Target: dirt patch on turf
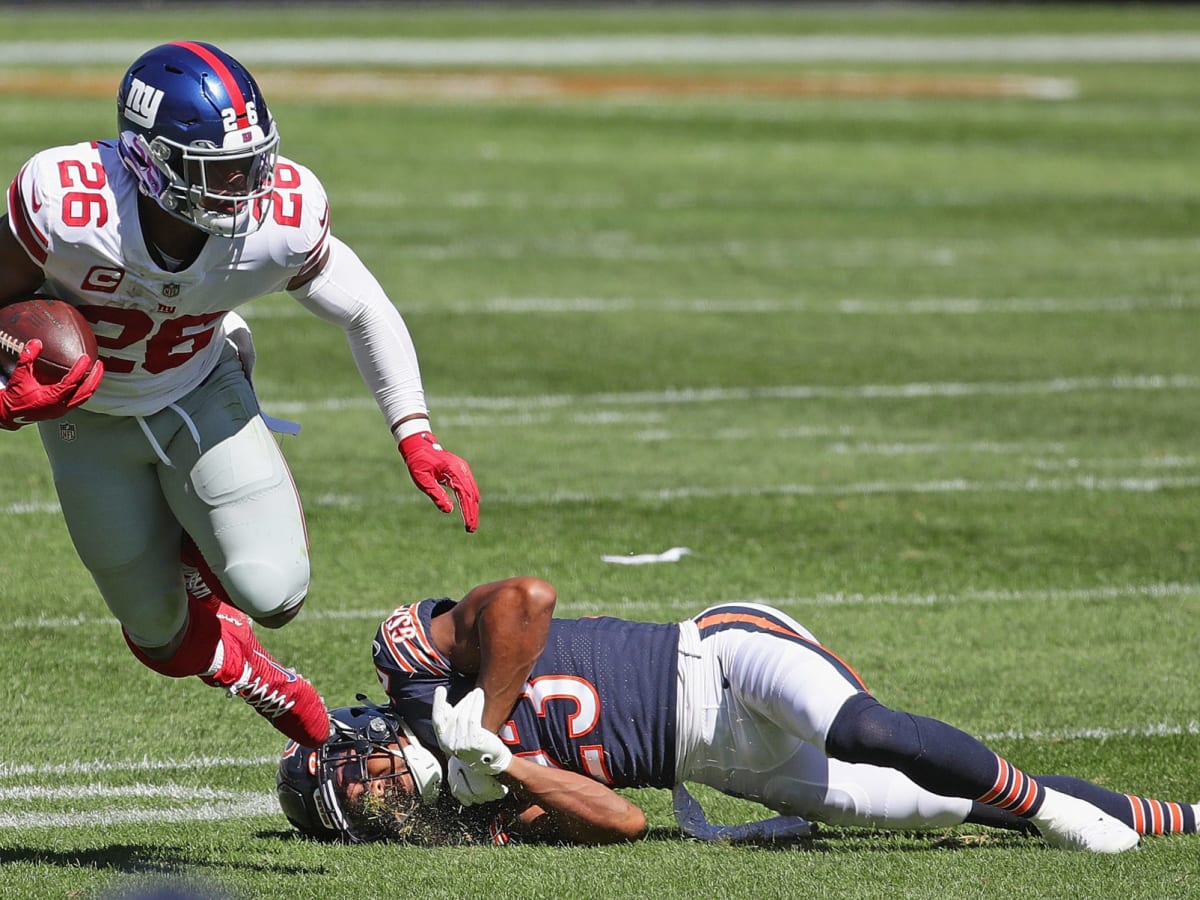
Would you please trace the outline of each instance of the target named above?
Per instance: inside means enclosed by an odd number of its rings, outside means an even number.
[[[877,98],[898,97],[988,98],[1021,97],[1044,99],[1065,99],[1076,95],[1072,83],[1059,79],[1013,76],[821,75],[763,78],[706,76],[694,77],[560,73],[511,73],[481,72],[444,73],[263,69],[258,77],[267,97],[287,99],[332,99],[371,102],[485,101],[556,99],[651,99],[677,97],[782,98],[843,97]],[[0,93],[13,95],[114,98],[120,73],[48,72],[27,69],[20,71],[0,71]]]

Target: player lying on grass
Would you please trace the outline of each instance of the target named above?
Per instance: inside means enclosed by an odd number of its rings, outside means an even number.
[[[475,587],[460,601],[431,599],[398,608],[381,624],[373,643],[373,659],[391,706],[337,709],[331,738],[316,750],[289,744],[278,772],[279,801],[291,823],[309,834],[359,841],[388,839],[422,843],[455,838],[503,843],[511,837],[592,844],[636,840],[647,830],[644,812],[613,789],[700,783],[784,813],[834,825],[924,830],[968,823],[1040,832],[1053,846],[1113,854],[1137,846],[1140,834],[1196,831],[1197,807],[1119,794],[1068,776],[1029,776],[971,736],[936,719],[890,709],[872,697],[855,671],[788,616],[764,605],[716,605],[679,624],[655,624],[610,618],[554,619],[554,586],[533,578],[515,578]],[[444,762],[449,791],[465,810],[439,789]]]

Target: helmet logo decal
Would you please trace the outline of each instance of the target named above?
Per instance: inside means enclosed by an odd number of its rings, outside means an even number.
[[[164,96],[164,91],[151,87],[135,77],[131,83],[126,97],[125,108],[125,115],[133,122],[144,127],[150,127],[154,125],[158,109]]]

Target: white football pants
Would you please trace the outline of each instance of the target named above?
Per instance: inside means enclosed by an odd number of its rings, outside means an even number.
[[[865,764],[851,764],[829,758],[823,751],[825,735],[846,699],[862,690],[801,625],[777,610],[753,604],[739,604],[735,607],[714,607],[699,616],[731,610],[760,610],[810,642],[767,630],[721,629],[702,639],[694,621],[682,622],[679,658],[677,724],[677,781],[706,784],[729,795],[750,799],[778,812],[831,824],[901,829],[944,827],[963,823],[972,806],[969,800],[939,796],[919,787],[898,771]]]

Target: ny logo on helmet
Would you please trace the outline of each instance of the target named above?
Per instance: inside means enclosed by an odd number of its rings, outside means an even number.
[[[139,79],[133,78],[125,101],[125,114],[129,120],[144,127],[150,127],[154,125],[158,109],[165,93],[146,84]]]

